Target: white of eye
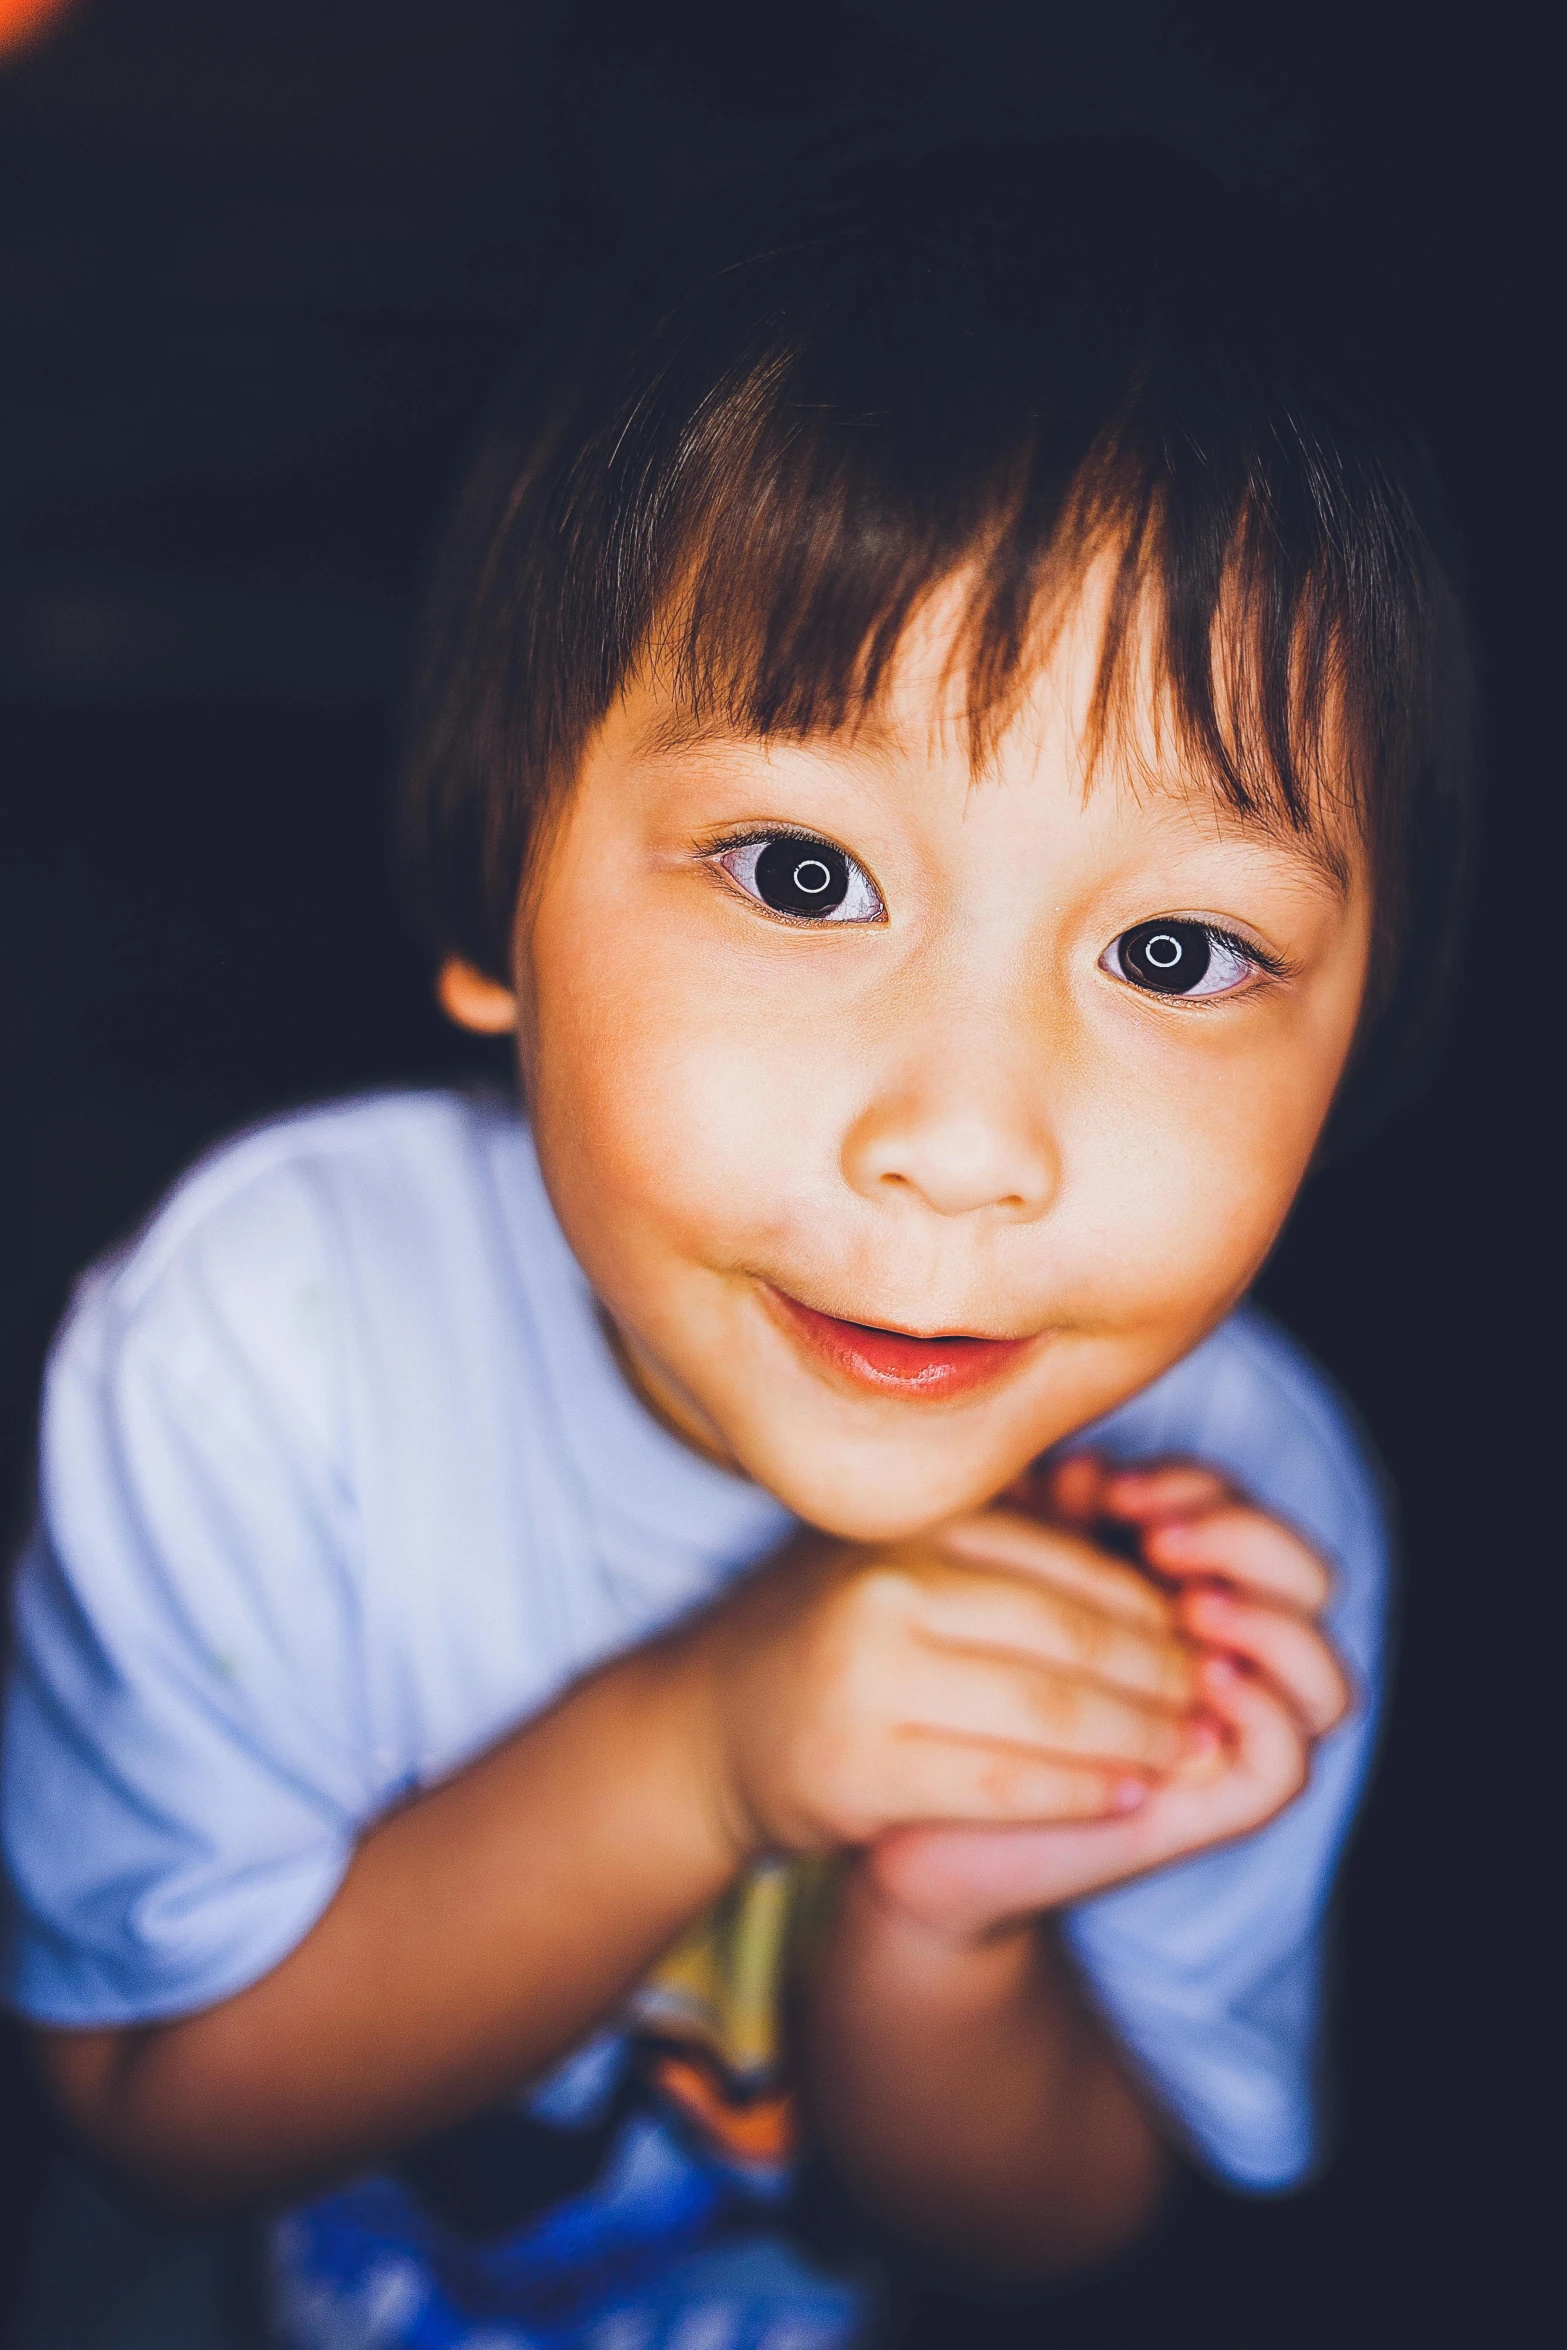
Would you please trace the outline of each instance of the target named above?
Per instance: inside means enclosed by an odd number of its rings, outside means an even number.
[[[1237,943],[1210,926],[1188,918],[1171,919],[1168,934],[1154,924],[1139,924],[1113,938],[1100,959],[1099,968],[1141,993],[1177,1003],[1231,993],[1263,967]],[[1141,955],[1153,974],[1163,969],[1173,973],[1183,956],[1179,932],[1200,931],[1207,947],[1207,962],[1200,977],[1189,987],[1163,989],[1141,981],[1125,968],[1121,952],[1124,942],[1143,933]]]
[[[1219,934],[1209,932],[1209,965],[1201,979],[1180,1000],[1188,1001],[1229,992],[1254,975],[1260,967],[1236,945]]]
[[[885,919],[885,906],[875,885],[854,858],[832,844],[824,844],[847,870],[847,887],[843,899],[817,914],[809,906],[819,876],[823,894],[830,888],[834,875],[826,860],[812,855],[814,844],[809,837],[783,834],[762,837],[738,844],[713,860],[757,902],[783,918],[815,924],[880,922]],[[797,842],[800,854],[794,870],[802,903],[794,909],[771,906],[757,885],[757,865],[763,854],[780,840]]]

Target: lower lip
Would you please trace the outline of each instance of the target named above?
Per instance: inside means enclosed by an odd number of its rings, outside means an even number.
[[[798,1302],[779,1290],[769,1292],[787,1326],[817,1357],[862,1388],[931,1400],[950,1398],[996,1382],[1038,1342],[1032,1339],[998,1340],[967,1336],[918,1337],[829,1316]]]

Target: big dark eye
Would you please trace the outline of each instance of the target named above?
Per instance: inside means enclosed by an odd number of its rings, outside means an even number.
[[[1211,996],[1231,991],[1258,968],[1236,943],[1203,923],[1187,920],[1164,919],[1141,923],[1118,936],[1105,957],[1106,967],[1139,988],[1169,997]]]
[[[882,920],[883,903],[870,878],[853,858],[832,843],[805,835],[777,834],[742,842],[721,853],[715,861],[747,892],[771,911],[798,920],[845,923]]]
[[[847,897],[850,878],[849,859],[834,846],[775,838],[763,847],[755,863],[754,884],[758,896],[775,911],[821,917],[834,911]]]

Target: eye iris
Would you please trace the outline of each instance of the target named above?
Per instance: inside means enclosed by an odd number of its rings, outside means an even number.
[[[761,851],[754,869],[757,893],[772,910],[798,915],[824,917],[842,904],[848,893],[851,872],[846,855],[825,843],[805,843],[784,837],[771,842]]]
[[[1206,976],[1211,960],[1211,944],[1206,930],[1197,923],[1151,922],[1125,933],[1119,943],[1119,959],[1123,973],[1141,987],[1172,995],[1189,993]]]

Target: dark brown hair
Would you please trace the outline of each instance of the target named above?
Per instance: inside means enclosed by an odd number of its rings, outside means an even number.
[[[403,806],[403,853],[415,906],[433,946],[503,978],[536,823],[637,664],[656,655],[688,702],[761,736],[846,727],[875,702],[908,622],[933,588],[964,572],[974,583],[959,639],[976,758],[1037,662],[1044,627],[1092,553],[1110,549],[1115,577],[1095,705],[1102,738],[1126,695],[1132,649],[1150,646],[1179,765],[1244,811],[1325,838],[1336,799],[1368,847],[1377,907],[1371,987],[1340,1126],[1386,1104],[1427,1043],[1450,973],[1463,892],[1473,779],[1468,647],[1428,472],[1351,257],[1322,251],[1159,150],[1088,140],[1039,149],[963,147],[868,163],[687,232],[564,332],[546,334],[503,401],[456,514],[438,569],[410,711]]]

